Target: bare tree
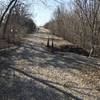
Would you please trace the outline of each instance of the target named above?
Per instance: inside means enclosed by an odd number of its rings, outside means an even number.
[[[5,10],[2,16],[1,15],[0,24],[0,28],[2,23],[2,22],[4,18],[10,7],[11,7],[15,0],[11,0]]]
[[[6,30],[7,29],[8,22],[12,13],[12,11],[14,8],[17,2],[17,0],[15,0],[14,4],[12,5],[12,7],[10,8],[8,15],[7,15],[7,19],[4,26],[4,29],[3,29],[3,37],[2,37],[3,39],[5,38]],[[8,39],[9,39],[9,38]],[[9,41],[9,40],[8,40]]]
[[[84,24],[82,20],[82,18],[84,18],[86,22],[89,26],[91,31],[91,46],[90,55],[88,56],[91,56],[94,51],[96,43],[95,44],[96,38],[95,40],[96,36],[97,26],[98,14],[100,6],[100,1],[98,0],[75,0],[76,5],[79,9],[81,14],[81,18],[82,24]]]

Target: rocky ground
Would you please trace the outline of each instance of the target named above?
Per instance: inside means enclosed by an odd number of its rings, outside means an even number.
[[[100,98],[100,68],[99,59],[93,58],[88,58],[84,56],[72,53],[66,52],[56,52],[52,53],[45,45],[47,40],[45,36],[41,37],[41,35],[32,35],[27,38],[24,38],[24,43],[19,46],[15,49],[8,52],[0,55],[0,66],[2,69],[0,72],[2,73],[0,79],[1,80],[0,85],[0,100],[99,100]],[[62,42],[60,43],[66,43],[66,41],[56,38]],[[56,44],[59,42],[57,41],[58,42],[54,44]],[[7,73],[6,71],[7,68]]]

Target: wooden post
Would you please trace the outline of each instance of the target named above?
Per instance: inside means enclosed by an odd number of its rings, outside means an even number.
[[[49,37],[48,35],[47,46],[48,47],[50,47],[50,42]]]

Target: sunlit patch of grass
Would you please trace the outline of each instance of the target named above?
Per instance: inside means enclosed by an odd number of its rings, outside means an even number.
[[[52,67],[47,68],[35,67],[32,68],[32,73],[35,74],[37,75],[35,76],[41,77],[41,78],[55,82],[57,82],[63,85],[69,80],[69,82],[72,78],[74,82],[75,81],[74,78],[75,78],[72,74],[71,75],[69,71],[69,74],[67,69],[62,70],[58,68],[55,68],[51,66]]]
[[[16,61],[16,65],[22,66],[20,65],[27,65],[25,66],[29,65],[33,64],[32,63],[25,59],[21,59]]]
[[[85,69],[85,70],[80,72],[80,79],[84,85],[85,85],[89,87],[95,88],[99,86],[100,84],[100,70],[92,67],[93,66],[89,66],[89,68]]]

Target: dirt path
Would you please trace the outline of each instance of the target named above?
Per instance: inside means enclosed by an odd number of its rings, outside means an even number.
[[[53,37],[54,40],[54,44],[55,46],[66,45],[67,44],[71,45],[73,44],[65,40],[62,39],[64,38],[58,37],[49,33],[34,33],[36,34],[31,34],[26,37],[28,38],[23,38],[28,40],[31,41],[36,42],[37,43],[46,45],[47,43],[48,37],[50,40],[50,45]]]
[[[13,88],[17,91],[21,86],[23,88],[20,88],[24,91],[28,91],[23,93],[21,92],[17,93],[21,96],[18,97],[22,98],[22,96],[26,96],[25,97],[24,99],[15,99],[18,100],[79,100],[99,100],[100,98],[100,68],[98,64],[97,63],[96,59],[91,58],[87,58],[87,57],[71,53],[65,52],[67,53],[60,53],[62,52],[57,53],[53,53],[48,50],[45,46],[40,44],[42,43],[38,41],[40,40],[44,41],[43,45],[46,42],[39,37],[36,41],[33,35],[33,38],[31,35],[31,38],[25,38],[25,43],[24,43],[14,51],[13,52],[10,58],[6,58],[6,62],[10,62],[8,63],[13,67],[18,69],[24,72],[20,73],[21,72],[17,72],[13,73],[15,74],[19,77],[24,80],[24,82],[20,81],[19,82],[20,86],[19,84],[17,88]],[[32,82],[31,78],[35,79]],[[4,56],[3,58],[0,60],[4,60]],[[27,74],[25,75],[24,73],[25,71]],[[47,37],[42,37],[42,38],[46,38]],[[14,87],[13,84],[12,87]],[[24,95],[28,94],[27,95],[27,96]],[[28,76],[30,77],[25,77]],[[23,82],[23,86],[22,84]]]

